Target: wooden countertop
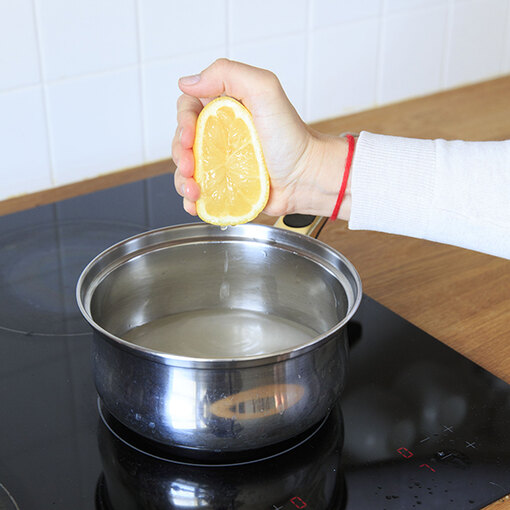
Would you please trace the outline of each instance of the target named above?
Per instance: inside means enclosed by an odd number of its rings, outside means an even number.
[[[510,260],[503,259],[433,242],[367,231],[349,231],[343,222],[327,223],[320,238],[346,255],[360,272],[365,292],[389,308],[498,376],[510,383]],[[495,140],[510,139],[510,76],[495,80],[317,124],[316,129],[332,133],[366,130],[378,133],[423,138],[436,138],[474,140]]]
[[[381,303],[506,381],[510,383],[510,261],[454,247],[426,241],[367,231],[349,231],[345,223],[337,221],[326,225],[319,238],[347,256],[359,271],[365,292]],[[436,138],[474,140],[495,140],[510,139],[510,76],[495,80],[317,124],[318,130],[330,133],[372,131],[377,133],[420,138]],[[487,509],[510,509],[509,496],[490,505]]]
[[[365,293],[506,381],[510,383],[510,261],[464,249],[423,240],[367,231],[349,231],[344,221],[328,222],[320,236],[321,240],[337,249],[349,258],[360,273]],[[422,138],[436,138],[474,140],[495,140],[510,139],[510,76],[474,85],[318,123],[312,127],[327,133],[356,132],[363,130],[384,134]],[[262,216],[258,219],[264,223],[271,223],[272,219]]]
[[[326,225],[319,238],[339,250],[351,260],[360,273],[365,293],[506,381],[510,383],[510,261],[458,248],[426,241],[367,231],[349,231],[345,223],[338,221]],[[474,140],[493,140],[510,139],[510,76],[489,81],[315,124],[316,129],[329,133],[372,131],[377,133],[422,138],[436,138]],[[0,215],[162,173],[173,170],[171,161],[163,161],[139,168],[108,175],[80,183],[0,202]],[[510,508],[510,500],[495,502],[490,508]],[[270,223],[274,220],[261,215],[259,222]]]

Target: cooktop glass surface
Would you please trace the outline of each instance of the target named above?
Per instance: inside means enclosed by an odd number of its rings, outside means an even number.
[[[350,356],[347,388],[329,417],[285,448],[285,453],[272,452],[267,460],[230,465],[198,465],[142,442],[108,416],[101,420],[90,360],[92,334],[79,313],[74,296],[76,281],[82,269],[95,255],[117,241],[152,228],[196,221],[182,210],[180,199],[174,192],[169,174],[14,214],[0,218],[0,508],[27,510],[65,510],[198,509],[316,510],[339,509],[479,509],[510,492],[510,386],[365,296],[356,317],[349,326]]]

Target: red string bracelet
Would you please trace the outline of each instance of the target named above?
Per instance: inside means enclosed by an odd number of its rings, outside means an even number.
[[[354,153],[355,143],[354,137],[350,134],[344,135],[348,141],[348,150],[343,177],[336,203],[331,216],[331,220],[336,220],[338,215],[339,211],[345,192]]]

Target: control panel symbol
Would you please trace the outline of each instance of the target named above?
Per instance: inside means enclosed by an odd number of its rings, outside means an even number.
[[[405,447],[401,447],[397,449],[397,451],[398,453],[405,458],[409,458],[413,456],[414,454],[406,448]]]
[[[454,454],[452,452],[448,453],[447,453],[443,451],[438,451],[437,454],[441,460],[444,460],[448,458]]]
[[[302,500],[299,496],[296,496],[292,498],[291,497],[290,501],[296,508],[301,509],[305,508],[308,506],[306,502]]]

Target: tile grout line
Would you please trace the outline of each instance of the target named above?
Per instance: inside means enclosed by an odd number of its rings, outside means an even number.
[[[251,37],[233,44],[241,47],[245,45],[249,45],[258,43],[262,41],[265,42],[274,42],[280,39],[289,38],[301,35],[306,34],[306,28],[299,30],[291,30],[282,32],[275,34],[264,36],[263,38],[257,37]],[[334,27],[340,24],[336,24],[331,26]]]
[[[140,119],[141,125],[142,147],[142,157],[144,162],[148,162],[147,134],[146,111],[146,107],[144,98],[145,90],[145,82],[143,70],[142,46],[141,25],[141,17],[140,0],[135,0],[136,31],[137,47],[137,57],[138,61],[137,65],[140,102]]]
[[[115,73],[138,69],[139,65],[140,64],[136,63],[98,71],[83,73],[56,79],[45,81],[45,85],[49,85],[72,82],[78,80],[86,78],[93,78],[107,75]],[[220,46],[215,46],[206,50],[193,51],[182,54],[178,54],[167,57],[160,57],[148,59],[143,62],[146,64],[154,64],[167,63],[170,61],[199,53],[204,53],[212,49],[225,47],[222,45]],[[39,87],[42,83],[32,83],[30,84],[22,85],[0,90],[0,95],[27,89]]]
[[[386,21],[386,0],[382,0],[379,13],[378,42],[378,47],[376,67],[375,99],[375,105],[378,106],[381,104],[382,91],[383,73],[384,44],[383,43],[385,33]]]
[[[124,66],[116,67],[100,71],[76,74],[77,75],[68,76],[51,80],[46,80],[44,85],[49,85],[73,82],[79,80],[89,78],[94,78],[103,76],[119,72],[122,72],[137,69],[139,64],[130,64]],[[1,90],[0,94],[12,92],[20,90],[28,89],[34,87],[39,86],[39,84],[30,84],[17,87]]]
[[[50,126],[50,113],[48,93],[47,88],[47,84],[45,80],[44,67],[45,69],[42,48],[42,43],[39,24],[39,19],[37,11],[37,5],[36,0],[31,0],[33,17],[33,21],[37,45],[38,66],[40,75],[40,84],[42,93],[43,111],[45,120],[46,134],[47,149],[49,164],[50,179],[52,186],[56,186],[57,182],[55,170],[55,159],[53,147],[53,141]]]
[[[38,81],[40,82],[36,82],[28,84],[12,87],[1,90],[0,91],[0,96],[3,94],[8,94],[22,91],[26,91],[32,89],[40,88],[42,84],[42,80]],[[38,70],[40,67],[40,65],[38,65]]]
[[[231,11],[230,0],[226,0],[225,3],[225,54],[226,58],[230,59],[231,52],[230,51],[230,19]]]
[[[306,122],[310,122],[311,114],[311,84],[313,41],[313,0],[307,0],[307,14],[305,38],[305,57],[304,61],[305,73],[305,78],[303,87],[304,89],[304,110],[301,115]]]
[[[503,44],[501,60],[500,65],[500,74],[502,75],[510,71],[510,0],[507,0],[507,4],[506,9],[507,9],[506,18],[506,24],[505,29],[506,37],[503,38]],[[508,69],[506,69],[507,63],[508,61]]]
[[[445,42],[442,59],[440,82],[440,90],[445,90],[447,86],[448,71],[450,62],[451,54],[451,49],[453,33],[454,14],[455,10],[454,2],[453,0],[449,0],[447,8],[447,18],[446,27]]]

